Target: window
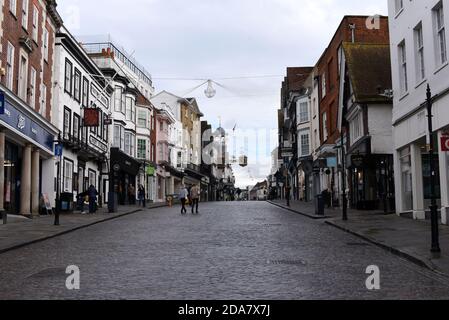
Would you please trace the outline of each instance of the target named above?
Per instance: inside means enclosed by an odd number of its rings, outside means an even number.
[[[43,34],[43,38],[44,56],[44,60],[48,62],[49,54],[49,33],[46,27],[44,27]]]
[[[405,94],[408,90],[408,80],[407,67],[406,48],[405,41],[403,41],[398,47],[399,56],[400,76],[400,83],[401,93]]]
[[[328,123],[327,114],[326,112],[322,114],[323,134],[323,142],[327,140],[328,138]]]
[[[123,88],[117,86],[116,88],[115,86],[114,101],[114,110],[117,112],[121,112],[123,95]]]
[[[148,128],[147,115],[147,111],[145,110],[138,110],[138,113],[137,126],[143,128]]]
[[[46,85],[42,84],[41,87],[41,99],[40,110],[40,114],[45,117],[46,117],[47,97],[47,89]]]
[[[89,80],[88,82],[87,78],[83,77],[83,85],[82,102],[82,106],[87,108],[88,106],[89,108]]]
[[[420,23],[414,30],[415,37],[416,65],[416,70],[417,82],[424,80],[425,76],[424,50],[423,33],[422,24]]]
[[[413,203],[412,180],[411,154],[410,147],[407,147],[399,152],[400,165],[401,169],[402,199],[402,212],[409,211],[413,210]]]
[[[32,29],[32,38],[37,44],[38,40],[38,30],[39,16],[39,12],[38,8],[34,5],[33,6],[33,17],[32,24],[33,22]]]
[[[96,189],[97,188],[96,177],[96,172],[92,170],[89,169],[88,176],[89,186],[93,185]]]
[[[144,139],[138,139],[137,152],[137,158],[142,159],[146,159],[147,151],[147,141]]]
[[[28,25],[28,13],[29,1],[27,0],[22,0],[22,27],[25,29],[27,29]]]
[[[103,113],[103,133],[102,137],[104,141],[108,141],[109,135],[109,127],[110,126],[106,125],[106,119],[108,119],[108,115],[105,113]]]
[[[10,4],[9,9],[11,13],[15,16],[17,16],[17,0],[10,0]]]
[[[80,122],[80,116],[74,113],[73,116],[73,136],[74,140],[79,140]]]
[[[65,92],[67,92],[70,96],[72,93],[72,79],[73,73],[72,64],[67,58],[65,61],[65,73],[64,88]]]
[[[134,157],[135,152],[134,147],[135,149],[135,142],[134,135],[131,133],[125,132],[124,139],[125,137],[124,146],[124,152],[130,156]]]
[[[65,159],[64,160],[64,167],[63,171],[64,175],[63,178],[64,182],[63,184],[64,192],[68,192],[69,193],[73,192],[73,168],[74,166],[72,161]]]
[[[441,65],[447,62],[447,51],[446,44],[445,25],[443,7],[443,3],[441,2],[433,9],[434,15],[434,23],[436,30],[436,40],[435,38],[437,53],[437,64]]]
[[[120,141],[120,126],[116,125],[114,125],[114,129],[113,146],[116,148],[121,148]]]
[[[397,15],[403,8],[403,0],[395,0],[395,11]]]
[[[301,157],[304,157],[310,155],[310,135],[309,130],[303,130],[298,133],[300,144],[300,149],[299,153]]]
[[[35,69],[32,67],[31,66],[30,77],[30,91],[29,104],[32,109],[35,109],[36,101],[36,78],[37,74]]]
[[[299,123],[301,123],[308,122],[309,120],[308,103],[309,102],[303,102],[299,104]]]
[[[361,112],[358,112],[354,118],[350,121],[350,137],[351,145],[353,144],[357,141],[362,137],[364,136],[363,121],[363,116]]]
[[[323,73],[322,78],[322,97],[324,98],[326,95],[326,75],[327,74]]]
[[[70,139],[71,129],[71,111],[68,107],[64,107],[63,122],[63,137],[65,140],[69,140]]]
[[[6,75],[6,84],[7,88],[13,91],[13,85],[14,69],[15,51],[15,47],[9,42],[8,41],[7,54]]]
[[[130,97],[126,97],[126,120],[131,121],[133,121],[134,118],[133,115],[135,112],[135,111],[133,112],[135,106],[134,104],[134,100]]]
[[[21,55],[20,58],[19,72],[18,93],[19,96],[22,100],[27,101],[27,87],[28,81],[27,83],[28,71],[28,60],[25,56]]]
[[[76,68],[75,67],[74,85],[74,99],[79,102],[81,102],[81,72]]]

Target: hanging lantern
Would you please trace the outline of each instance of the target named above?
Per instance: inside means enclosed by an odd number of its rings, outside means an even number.
[[[208,84],[207,88],[204,92],[207,98],[212,98],[216,95],[216,91],[213,86],[213,82],[212,80],[208,80]]]

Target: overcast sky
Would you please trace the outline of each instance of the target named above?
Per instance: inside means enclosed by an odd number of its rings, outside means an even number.
[[[221,117],[223,127],[231,132],[236,123],[239,129],[248,131],[264,128],[265,132],[259,132],[259,140],[269,141],[269,132],[277,127],[276,111],[279,107],[281,82],[286,66],[313,66],[329,42],[344,15],[357,14],[364,15],[387,14],[387,0],[182,0],[71,0],[58,0],[58,8],[66,24],[74,35],[109,35],[129,51],[153,75],[156,92],[166,90],[182,96],[202,82],[196,81],[163,80],[159,78],[216,79],[255,76],[278,76],[274,77],[233,80],[216,80],[227,88],[216,87],[217,95],[212,100],[205,97],[202,88],[187,95],[197,97],[201,109],[206,119],[216,128]],[[275,148],[274,141],[268,147],[266,143],[262,146],[250,142],[249,154],[251,165],[244,169],[235,167],[238,185],[243,187],[264,179],[269,174],[271,148]],[[240,147],[236,147],[236,156],[240,154]],[[265,133],[268,139],[262,139]]]

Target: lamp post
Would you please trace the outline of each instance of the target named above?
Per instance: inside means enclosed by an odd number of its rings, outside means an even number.
[[[347,205],[346,184],[346,163],[345,159],[346,155],[344,145],[344,138],[343,131],[342,129],[340,133],[341,143],[341,155],[342,175],[342,217],[343,221],[347,221],[348,220],[347,211]]]
[[[435,186],[436,182],[435,180],[436,178],[435,165],[433,160],[434,152],[434,142],[433,135],[434,137],[432,122],[432,96],[430,87],[428,84],[426,97],[428,117],[428,128],[430,141],[429,142],[429,153],[430,177],[430,181],[431,203],[430,207],[431,215],[431,253],[439,254],[441,251],[439,244],[439,233],[438,218]]]
[[[62,144],[61,133],[59,133],[58,136],[58,140],[54,142],[57,142],[56,154],[59,158],[58,163],[57,182],[56,203],[56,207],[54,223],[55,227],[60,225],[60,219],[61,201],[60,197],[61,183],[61,172],[62,152]]]

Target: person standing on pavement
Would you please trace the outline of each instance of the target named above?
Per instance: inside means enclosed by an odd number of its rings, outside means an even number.
[[[98,193],[94,185],[91,185],[88,190],[89,206],[89,213],[92,214],[96,212],[96,205],[97,197]]]
[[[184,184],[180,190],[179,199],[180,197],[182,207],[181,210],[181,214],[183,214],[187,213],[186,207],[185,207],[188,195],[188,191]]]
[[[198,211],[200,194],[200,190],[198,186],[196,185],[195,185],[191,188],[190,195],[192,202],[192,214],[194,214],[195,206],[196,208],[196,214],[200,213]]]
[[[139,205],[140,206],[141,204],[144,208],[146,207],[145,194],[145,189],[143,185],[139,185],[138,193]]]

